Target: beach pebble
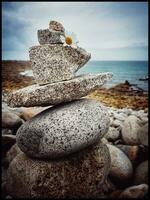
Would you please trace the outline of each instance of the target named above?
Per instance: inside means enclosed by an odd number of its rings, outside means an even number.
[[[132,186],[125,189],[119,196],[119,198],[128,198],[132,199],[137,198],[143,198],[147,195],[148,191],[148,185],[146,184],[142,184],[140,185]]]
[[[45,44],[43,45],[39,45],[31,47],[29,51],[29,55],[33,72],[34,77],[36,82],[40,85],[42,85],[50,83],[55,83],[57,82],[69,80],[75,77],[75,72],[77,72],[82,66],[88,62],[92,55],[85,50],[79,47],[75,48],[74,48],[70,46],[65,46],[61,44]]]
[[[110,176],[111,176],[119,180],[126,180],[130,178],[131,178],[131,177],[133,173],[133,168],[131,162],[128,158],[121,150],[114,146],[109,144],[106,144],[109,150],[111,159],[111,164],[110,173],[109,171]]]
[[[136,185],[144,183],[148,183],[148,161],[149,160],[145,161],[139,164],[137,168],[135,169],[134,180],[134,184]]]
[[[123,151],[128,157],[130,160],[131,161],[135,161],[137,159],[139,152],[139,147],[137,146],[125,145],[119,144],[117,145],[116,146],[116,147]]]
[[[122,128],[122,136],[123,140],[125,143],[126,144],[131,145],[135,145],[139,144],[138,134],[137,134],[140,127],[139,124],[139,120],[136,116],[130,115],[124,122]]]
[[[122,113],[116,114],[118,113],[114,113],[114,118],[120,121],[124,121],[127,116],[126,114]]]
[[[2,135],[6,135],[4,134],[8,135],[7,134],[13,135],[13,130],[11,129],[6,128],[2,128]]]
[[[107,82],[107,80],[111,79],[112,75],[111,73],[101,73],[96,75],[89,74],[91,75],[82,75],[68,81],[59,82],[57,83],[40,86],[36,84],[20,89],[9,94],[8,103],[10,106],[15,107],[26,106],[24,107],[41,106],[45,106],[63,103],[64,102],[69,102],[78,99],[85,96],[91,92],[97,89],[102,87],[103,84]]]
[[[15,114],[8,111],[4,112],[2,112],[2,126],[3,128],[16,129],[20,127],[22,125],[23,121],[22,119]]]
[[[18,145],[22,151],[32,157],[45,158],[52,158],[61,157],[80,150],[94,143],[98,140],[102,138],[107,131],[109,127],[109,116],[106,108],[97,101],[93,100],[85,99],[79,100],[68,103],[55,106],[44,111],[34,117],[30,120],[24,123],[20,128],[17,133],[17,141]]]
[[[147,146],[148,146],[148,123],[143,126],[139,128],[137,135],[138,135],[139,143],[144,145]]]
[[[113,121],[111,125],[112,126],[114,127],[118,127],[122,128],[123,122],[117,119],[113,120]]]
[[[9,150],[6,155],[6,158],[9,164],[10,164],[10,163],[18,154],[22,152],[16,143],[15,143]]]
[[[120,135],[120,128],[109,127],[107,134],[106,133],[105,138],[109,141],[114,141],[118,139]]]
[[[51,199],[60,198],[70,198],[68,199],[77,198],[94,198],[99,194],[99,190],[103,184],[108,175],[109,170],[110,166],[110,160],[108,148],[103,143],[97,145],[91,146],[77,153],[75,153],[62,159],[52,161],[48,160],[49,161],[44,160],[32,159],[21,153],[16,156],[10,164],[8,170],[7,189],[10,195],[14,198],[53,198]]]

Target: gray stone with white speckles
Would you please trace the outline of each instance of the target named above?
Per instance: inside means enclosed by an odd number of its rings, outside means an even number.
[[[64,46],[61,44],[46,44],[44,45],[40,45],[31,47],[29,51],[29,56],[31,61],[31,65],[33,72],[34,77],[36,82],[40,85],[57,82],[74,78],[75,74],[76,71],[80,68],[87,62],[88,62],[91,57],[91,54],[87,52],[83,49],[78,47],[74,48],[70,46]]]
[[[106,108],[98,102],[94,100],[84,99],[56,106],[55,106],[44,111],[34,117],[30,120],[23,124],[20,128],[17,133],[17,143],[19,147],[23,152],[32,157],[43,158],[52,158],[61,157],[80,150],[94,143],[103,137],[107,131],[109,126],[109,115]]]
[[[38,30],[37,35],[38,33],[38,40],[41,45],[48,44],[63,44],[64,40],[63,42],[62,37],[64,37],[64,33],[63,35],[62,32],[54,31],[52,31],[48,29],[43,29],[45,30]]]
[[[95,90],[100,88],[104,83],[112,77],[112,73],[99,73],[101,74],[93,75],[85,75],[79,76],[71,80],[67,81],[60,82],[52,84],[48,84],[43,86],[40,86],[37,84],[20,89],[17,91],[15,91],[8,96],[8,104],[13,107],[18,107],[22,106],[26,107],[37,106],[42,106],[55,105],[63,102],[67,102],[78,99],[89,94],[91,92]]]
[[[61,159],[53,160],[32,159],[27,156],[23,153],[19,153],[13,160],[9,165],[7,182],[6,186],[9,193],[14,198],[48,198],[52,199],[67,198],[71,199],[74,198],[78,199],[83,198],[94,198],[98,197],[101,192],[101,189],[107,177],[110,167],[110,157],[108,149],[105,144],[101,144],[89,146],[89,147],[79,152],[77,152]]]

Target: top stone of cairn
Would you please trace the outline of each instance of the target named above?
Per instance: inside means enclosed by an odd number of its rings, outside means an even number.
[[[48,44],[61,44],[63,43],[62,38],[63,38],[65,34],[65,30],[62,24],[56,21],[50,21],[49,25],[49,29],[39,30],[38,30],[37,34],[38,32],[38,40],[41,45]]]
[[[31,47],[29,51],[29,55],[33,72],[34,77],[37,84],[42,85],[54,83],[73,79],[75,76],[75,72],[81,68],[91,57],[91,54],[89,53],[85,50],[84,49],[77,46],[77,42],[75,42],[73,36],[69,35],[69,36],[65,34],[65,30],[61,23],[54,21],[50,21],[49,25],[49,29],[42,30],[38,30],[38,38],[40,45],[35,46]]]

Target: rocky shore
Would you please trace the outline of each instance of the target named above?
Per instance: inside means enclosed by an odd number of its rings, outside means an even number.
[[[65,39],[65,29],[61,23],[54,21],[50,21],[49,25],[49,29],[42,30],[38,30],[38,38],[40,45],[36,46],[30,48],[29,53],[32,69],[34,73],[34,80],[24,81],[20,83],[15,80],[14,76],[22,76],[13,72],[9,73],[10,79],[6,77],[5,71],[3,75],[2,114],[2,198],[9,198],[100,198],[148,198],[148,107],[147,109],[148,95],[143,91],[137,91],[127,82],[106,90],[103,86],[112,76],[112,72],[76,76],[75,72],[87,62],[91,58],[90,54],[78,46],[74,47],[70,45],[64,46],[62,38]],[[135,105],[135,97],[143,98],[142,102],[138,98]],[[72,41],[69,37],[67,41]],[[12,85],[12,76],[14,84]]]

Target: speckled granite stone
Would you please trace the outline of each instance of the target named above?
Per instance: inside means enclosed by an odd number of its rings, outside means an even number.
[[[64,46],[61,44],[46,44],[44,45],[34,46],[30,48],[29,52],[29,56],[31,61],[31,65],[33,72],[34,77],[36,82],[41,85],[49,83],[59,82],[59,81],[72,79],[75,75],[75,72],[85,64],[91,58],[91,54],[87,52],[83,49],[78,47],[74,48],[70,46]]]
[[[38,40],[41,45],[48,44],[63,44],[63,42],[62,37],[64,36],[61,32],[51,31],[49,29],[46,29],[42,30],[38,30]]]
[[[49,29],[52,30],[60,32],[65,33],[65,29],[61,23],[53,20],[51,21],[50,21],[49,25]]]
[[[69,103],[63,104],[49,108],[40,113],[22,125],[17,131],[16,140],[19,147],[23,152],[32,157],[43,158],[55,158],[65,156],[69,154],[80,150],[94,143],[103,137],[107,131],[109,126],[109,116],[106,108],[97,101],[93,100],[85,99],[80,99],[82,100],[74,101]]]
[[[9,94],[8,99],[8,104],[13,107],[18,107],[22,106],[26,107],[37,106],[42,106],[55,105],[63,102],[67,102],[78,99],[101,87],[108,80],[112,77],[112,73],[99,73],[101,74],[93,75],[86,75],[80,76],[68,81],[65,81],[52,84],[48,84],[43,86],[39,86],[38,84],[33,85],[20,89]]]
[[[28,158],[25,154],[21,153],[17,155],[9,165],[7,182],[6,186],[9,193],[12,197],[21,198],[53,198],[51,199],[60,198],[94,198],[99,197],[100,190],[108,174],[110,166],[110,158],[109,153],[107,147],[103,144],[95,145],[83,150],[78,153],[73,154],[62,159],[52,161],[48,160],[48,161],[34,159]]]

